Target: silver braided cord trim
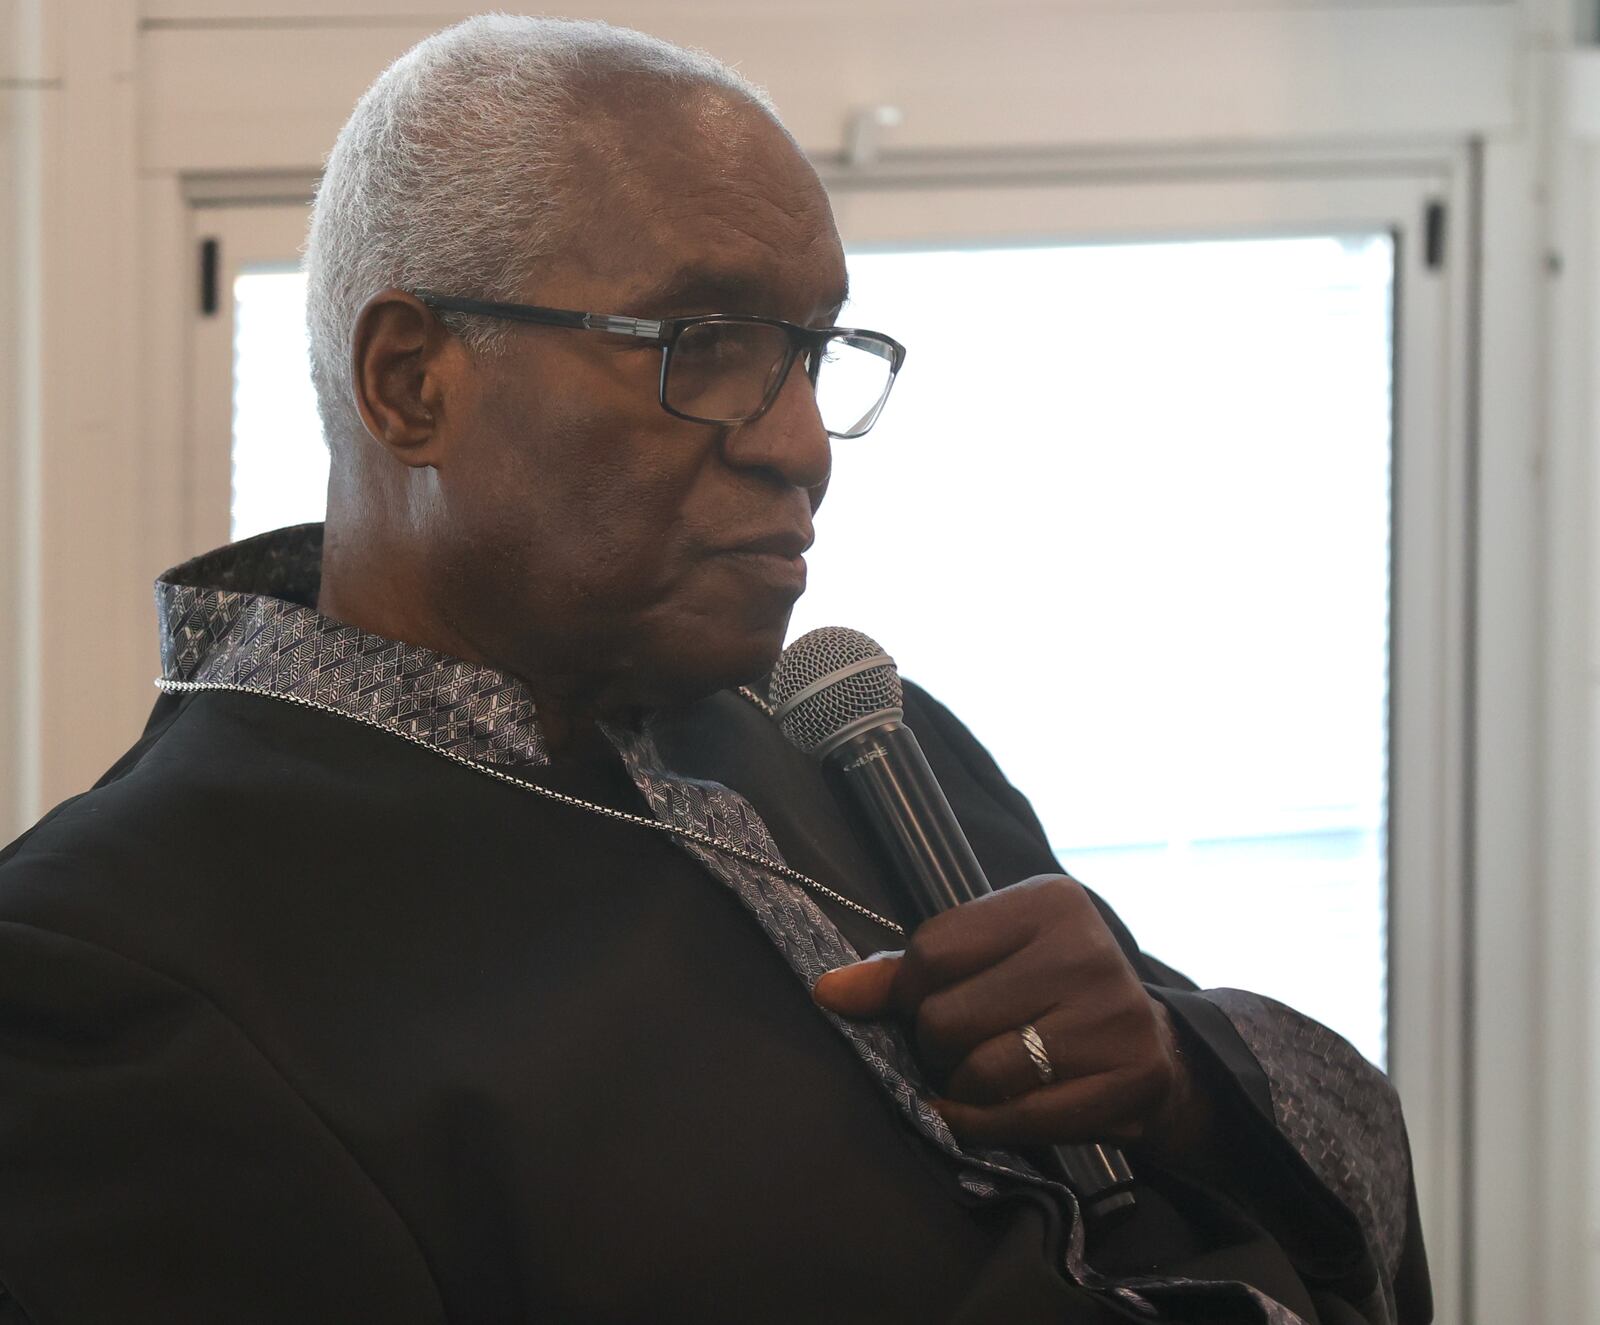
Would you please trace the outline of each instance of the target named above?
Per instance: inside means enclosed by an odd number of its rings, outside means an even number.
[[[739,695],[769,718],[775,717],[775,711],[771,704],[748,686],[741,685],[736,689]]]
[[[383,732],[475,772],[567,806],[675,837],[687,839],[711,850],[725,853],[785,878],[903,937],[905,929],[782,862],[702,832],[604,806],[541,786],[443,748],[404,731],[386,725],[374,719],[304,697],[229,683],[176,681],[158,677],[153,684],[166,693],[223,692],[255,695],[326,713]]]
[[[904,938],[902,927],[799,872],[760,848],[776,850],[766,826],[741,797],[723,787],[664,776],[648,737],[629,741],[619,750],[632,777],[662,820],[645,818],[545,788],[433,744],[371,718],[296,695],[219,682],[188,682],[157,678],[156,687],[166,693],[222,692],[256,695],[335,716],[390,735],[485,776],[567,806],[668,835],[677,840],[716,877],[731,885],[809,988],[824,972],[860,959],[858,954],[807,893],[825,896]],[[878,1076],[913,1125],[944,1149],[978,1169],[1043,1185],[1076,1205],[1070,1193],[1009,1152],[979,1147],[963,1150],[931,1103],[902,1032],[890,1023],[855,1023],[824,1011]],[[1068,1268],[1087,1283],[1099,1279],[1082,1261],[1082,1224],[1075,1219]],[[775,876],[799,886],[799,893],[779,893],[767,881]]]
[[[513,676],[359,630],[316,613],[324,529],[313,525],[271,532],[203,555],[163,575],[156,589],[163,634],[163,691],[174,695],[209,691],[258,695],[346,719],[399,738],[483,776],[602,818],[665,834],[739,898],[807,989],[824,973],[859,956],[816,900],[823,897],[903,938],[901,927],[789,866],[754,807],[729,788],[684,778],[664,765],[647,734],[607,731],[655,819],[596,804],[528,781],[511,771],[550,763],[532,697]],[[1298,1316],[1247,1285],[1148,1275],[1110,1279],[1087,1264],[1076,1200],[1069,1191],[1011,1152],[959,1143],[934,1109],[903,1029],[892,1022],[854,1022],[824,1011],[916,1133],[956,1162],[961,1187],[982,1198],[1018,1182],[1052,1191],[1070,1214],[1063,1266],[1070,1279],[1148,1318],[1191,1318],[1193,1307],[1231,1321],[1302,1325]],[[858,632],[834,628],[819,632],[821,649],[787,650],[773,678],[773,691],[807,712],[825,689],[847,724],[901,705],[897,673],[876,642]],[[1278,1070],[1275,1030],[1254,1040],[1241,1024],[1241,1032],[1268,1072],[1276,1105],[1293,1071]],[[775,708],[750,687],[739,687],[739,697],[774,719]],[[1381,1299],[1366,1309],[1373,1322],[1389,1321]],[[825,717],[827,731],[838,732],[841,715]],[[1282,1130],[1298,1144],[1294,1127],[1286,1122]]]
[[[671,836],[738,895],[808,989],[826,971],[859,960],[859,955],[808,894],[823,895],[904,937],[901,927],[771,857],[776,848],[763,821],[736,793],[719,786],[667,776],[648,737],[630,738],[619,750],[630,773],[660,820],[633,815],[545,788],[436,745],[364,715],[301,696],[224,682],[189,682],[159,678],[154,684],[167,693],[223,692],[256,695],[339,717],[395,737],[489,778],[568,806]],[[1074,1196],[1060,1184],[1039,1174],[1022,1158],[1004,1150],[959,1144],[929,1100],[929,1094],[902,1030],[891,1022],[856,1022],[821,1011],[859,1054],[915,1130],[973,1171],[1022,1181],[1054,1191],[1073,1211],[1065,1266],[1076,1281],[1137,1301],[1128,1290],[1115,1289],[1083,1260],[1083,1231]],[[775,877],[799,886],[798,890],[776,887]]]
[[[761,818],[735,793],[714,784],[687,782],[664,773],[647,738],[629,741],[619,752],[651,807],[668,821],[646,818],[548,789],[434,744],[372,718],[305,697],[223,682],[189,682],[160,678],[154,684],[166,693],[222,692],[254,695],[325,713],[383,732],[484,776],[572,808],[671,836],[718,877],[731,885],[808,988],[825,971],[858,959],[858,955],[807,893],[822,895],[902,936],[900,927],[769,855],[776,849]],[[1199,1298],[1249,1303],[1261,1325],[1305,1325],[1299,1316],[1253,1288],[1242,1284],[1156,1276],[1105,1277],[1084,1260],[1084,1231],[1073,1194],[1009,1151],[959,1143],[929,1101],[928,1092],[902,1030],[888,1022],[855,1022],[824,1012],[880,1081],[914,1129],[964,1165],[959,1182],[976,1194],[993,1193],[995,1178],[1019,1180],[1054,1191],[1072,1212],[1063,1263],[1069,1278],[1150,1319],[1159,1321],[1161,1299],[1186,1302]],[[775,877],[799,886],[798,893],[775,886]]]

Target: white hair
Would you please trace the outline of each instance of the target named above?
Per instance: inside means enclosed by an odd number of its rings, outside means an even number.
[[[670,84],[709,85],[735,92],[777,120],[767,94],[717,59],[628,29],[592,21],[491,14],[470,19],[423,40],[386,69],[359,100],[328,157],[312,212],[304,263],[308,278],[307,316],[313,377],[326,440],[331,444],[360,433],[351,373],[351,338],[357,313],[368,298],[385,288],[423,289],[493,300],[512,300],[563,239],[571,126],[585,114],[584,86],[611,75],[638,76]],[[447,322],[476,353],[493,353],[505,336],[505,327],[487,320],[446,315]]]

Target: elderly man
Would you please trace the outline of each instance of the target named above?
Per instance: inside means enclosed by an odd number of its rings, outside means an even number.
[[[932,1321],[1426,1321],[1431,1311],[1402,1127],[1392,1091],[1346,1044],[1283,1007],[1233,990],[1200,993],[1140,952],[1115,918],[1058,870],[1031,811],[957,720],[913,687],[906,710],[991,876],[1015,885],[910,929],[906,908],[848,829],[817,768],[787,745],[751,689],[779,655],[836,439],[870,427],[903,352],[887,335],[837,331],[847,272],[823,188],[760,94],[712,60],[598,24],[492,17],[439,33],[389,68],[358,105],[329,159],[307,249],[314,370],[332,458],[327,526],[285,530],[199,557],[162,578],[163,692],[143,738],[90,792],[58,808],[5,854],[0,879],[0,1318],[46,1322]],[[1120,1142],[1137,1176],[1135,1212],[1097,1224],[1049,1166],[1045,1143]]]

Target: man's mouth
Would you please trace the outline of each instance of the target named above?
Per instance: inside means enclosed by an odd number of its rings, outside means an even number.
[[[784,530],[743,540],[730,544],[725,550],[732,553],[768,554],[788,559],[800,558],[813,542],[813,533],[808,530]]]
[[[740,541],[717,552],[718,558],[734,564],[753,577],[777,589],[792,591],[797,596],[804,590],[806,582],[806,564],[803,554],[813,541],[811,531],[790,530],[777,532]]]

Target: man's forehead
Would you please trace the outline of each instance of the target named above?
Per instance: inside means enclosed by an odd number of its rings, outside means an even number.
[[[583,130],[577,188],[583,217],[570,252],[580,265],[606,279],[631,306],[618,310],[647,315],[681,311],[787,311],[785,315],[819,314],[843,302],[846,281],[842,254],[826,192],[793,140],[758,107],[721,89],[706,88],[667,105],[605,103]]]
[[[763,312],[777,300],[794,299],[795,273],[779,273],[769,269],[700,263],[689,261],[660,273],[644,274],[629,295],[630,311],[640,316],[663,315],[690,309],[739,312]],[[819,313],[838,311],[848,300],[848,276],[842,269],[835,270],[832,263],[818,264],[808,273],[809,296],[815,301],[806,312]]]

